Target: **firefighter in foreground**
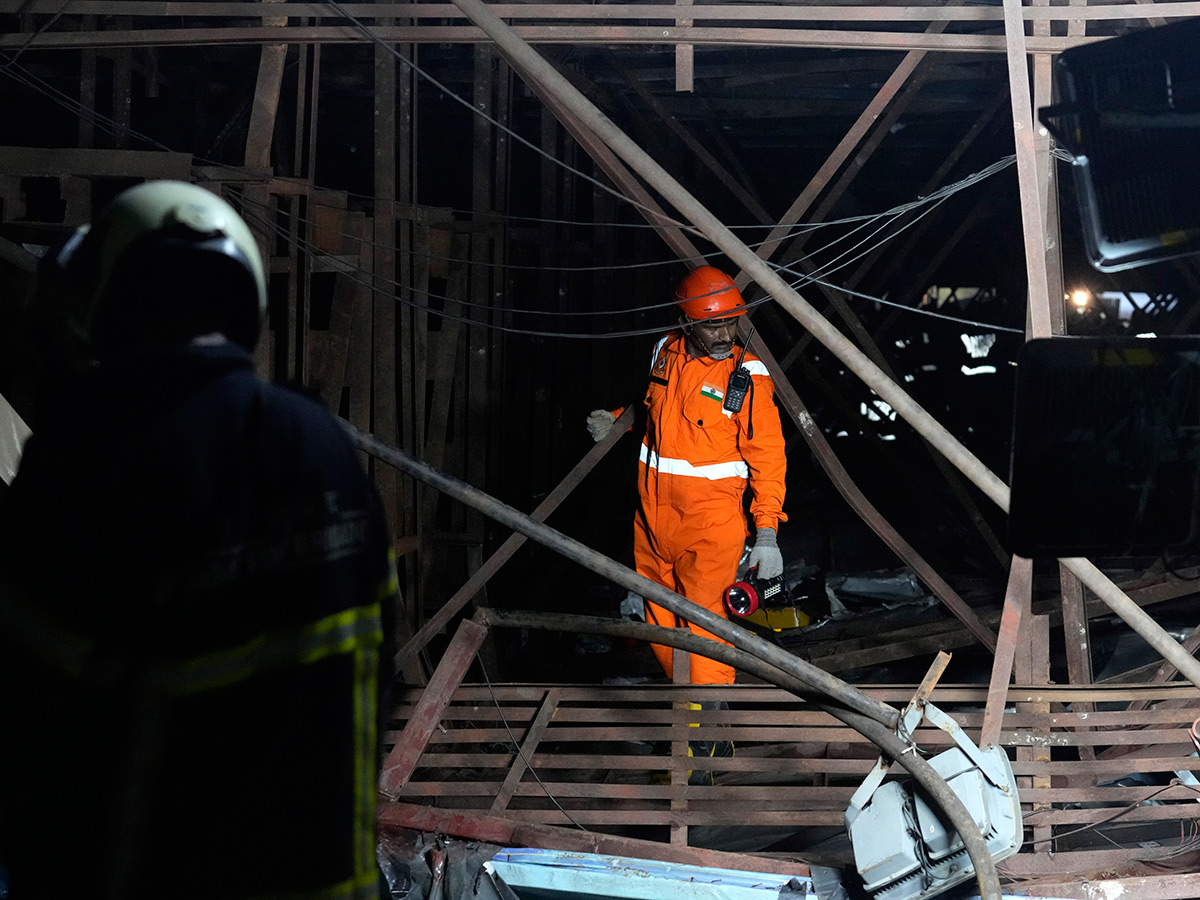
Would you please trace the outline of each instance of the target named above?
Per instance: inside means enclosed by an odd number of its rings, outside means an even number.
[[[83,363],[42,407],[15,481],[0,506],[0,695],[6,736],[0,744],[0,856],[9,869],[12,900],[69,897],[124,898],[376,898],[374,811],[381,609],[390,606],[396,587],[388,533],[374,490],[342,428],[319,403],[256,377],[251,358],[266,308],[265,278],[257,246],[231,206],[199,186],[155,181],[126,190],[43,264],[43,281],[57,281],[61,316]]]
[[[773,396],[773,383],[763,362],[748,352],[739,360],[734,341],[738,317],[746,314],[745,302],[731,278],[712,266],[701,266],[691,271],[676,288],[675,299],[681,311],[680,327],[659,340],[652,354],[645,402],[647,415],[638,471],[639,505],[634,524],[634,554],[637,571],[718,615],[725,615],[721,594],[735,579],[748,532],[742,499],[748,485],[753,494],[749,510],[756,530],[748,564],[765,580],[782,574],[783,563],[777,544],[778,525],[787,519],[782,509],[785,492],[785,445]],[[690,659],[690,681],[695,684],[732,684],[735,672],[731,666],[694,654]],[[725,396],[738,361],[750,374],[750,387],[739,413],[724,409]],[[594,410],[588,418],[588,430],[597,442],[607,434],[620,411]],[[673,612],[647,601],[647,622],[668,627],[684,625]],[[731,751],[726,742],[692,742],[693,755],[723,755]],[[672,676],[672,648],[653,644],[653,649],[667,676]],[[690,624],[692,632],[717,641],[717,637]]]

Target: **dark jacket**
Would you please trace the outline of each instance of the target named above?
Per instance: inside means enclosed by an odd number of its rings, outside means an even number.
[[[0,810],[0,855],[11,871],[11,897],[140,897],[375,896],[373,831],[377,684],[382,612],[394,599],[395,579],[387,531],[375,493],[345,432],[316,401],[256,378],[248,354],[226,343],[91,370],[54,408],[28,442],[17,478],[0,503]]]

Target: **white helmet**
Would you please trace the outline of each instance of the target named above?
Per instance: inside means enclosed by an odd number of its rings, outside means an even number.
[[[172,181],[152,181],[127,189],[106,205],[91,225],[80,227],[55,256],[54,266],[64,273],[69,294],[67,317],[71,327],[98,356],[157,348],[217,330],[249,351],[255,347],[266,311],[267,295],[264,269],[255,238],[235,210],[220,197],[196,185]]]

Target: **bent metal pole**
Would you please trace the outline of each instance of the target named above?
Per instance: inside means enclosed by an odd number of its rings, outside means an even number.
[[[874,741],[871,731],[888,745],[899,720],[898,711],[771,643],[717,615],[493,497],[364,432],[343,420],[342,425],[361,449],[447,495],[516,530],[585,567],[700,626],[733,645],[748,658],[742,661],[757,669],[755,660],[778,677],[787,677],[790,684],[823,694],[861,718],[864,728],[873,724],[879,727],[867,730],[853,725]],[[983,900],[1001,900],[991,854],[976,855],[984,841],[970,814],[955,795],[941,805],[967,845],[978,876]],[[714,646],[708,656],[724,645],[703,639]],[[964,837],[972,833],[979,843]]]
[[[454,0],[455,4],[532,78],[588,127],[724,253],[925,438],[1005,512],[1009,511],[1009,487],[828,321],[766,263],[595,106],[481,0]],[[1190,681],[1200,688],[1200,663],[1086,559],[1074,558],[1061,560],[1098,597]]]

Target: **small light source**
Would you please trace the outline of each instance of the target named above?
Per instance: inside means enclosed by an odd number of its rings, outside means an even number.
[[[1080,308],[1087,306],[1091,298],[1090,292],[1085,289],[1077,289],[1071,293],[1070,298],[1072,303],[1075,307]]]

